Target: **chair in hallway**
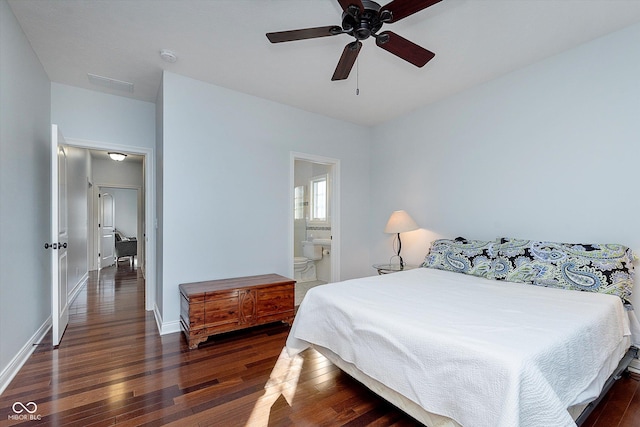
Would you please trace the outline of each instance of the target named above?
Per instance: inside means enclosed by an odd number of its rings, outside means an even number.
[[[135,261],[135,257],[137,254],[137,237],[123,237],[120,232],[116,231],[115,235],[116,243],[115,241],[116,262],[116,266],[120,259],[126,257],[130,257],[130,263],[133,267]]]

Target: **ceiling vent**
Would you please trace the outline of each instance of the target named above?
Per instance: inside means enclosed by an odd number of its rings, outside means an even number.
[[[89,82],[95,85],[111,89],[133,93],[134,91],[134,87],[133,83],[128,82],[88,73],[88,78]]]

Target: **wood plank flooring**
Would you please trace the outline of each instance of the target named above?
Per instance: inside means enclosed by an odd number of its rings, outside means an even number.
[[[204,426],[413,426],[421,424],[369,391],[313,350],[302,352],[301,366],[284,366],[276,365],[289,330],[286,325],[275,324],[216,337],[190,352],[181,333],[159,336],[153,315],[144,311],[144,282],[138,271],[124,264],[92,275],[87,286],[72,305],[69,325],[59,348],[53,351],[48,335],[0,398],[0,425],[41,426]],[[640,377],[632,375],[619,380],[586,423],[587,427],[640,426]],[[12,408],[16,401],[23,404],[34,413],[16,414]]]

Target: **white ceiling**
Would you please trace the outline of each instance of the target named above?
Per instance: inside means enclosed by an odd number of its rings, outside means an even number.
[[[56,82],[154,102],[163,69],[186,76],[310,111],[364,125],[375,125],[570,48],[640,21],[640,0],[446,0],[398,22],[384,27],[436,53],[436,57],[423,68],[416,68],[376,46],[373,39],[366,40],[349,79],[333,83],[330,79],[344,46],[352,39],[346,35],[277,44],[270,44],[265,36],[267,32],[340,24],[341,8],[335,0],[10,0],[10,5],[51,80]],[[135,83],[132,94],[89,84],[87,73]],[[179,59],[173,64],[163,62],[158,54],[161,48],[173,50]]]

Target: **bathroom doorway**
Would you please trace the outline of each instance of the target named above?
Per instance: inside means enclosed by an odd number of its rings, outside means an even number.
[[[296,305],[299,305],[307,291],[313,287],[333,282],[339,281],[339,254],[340,250],[339,227],[339,160],[301,153],[291,153],[291,164],[290,208],[291,214],[291,275],[296,281]]]

